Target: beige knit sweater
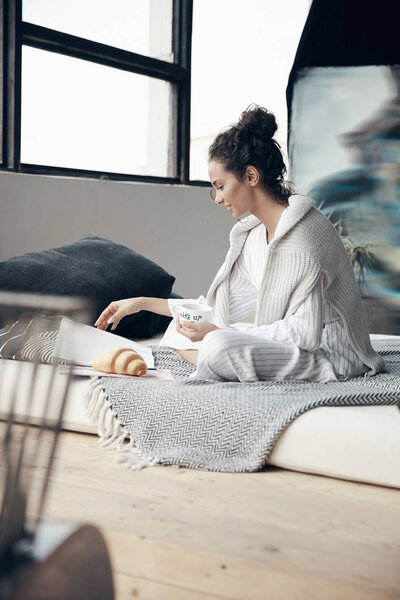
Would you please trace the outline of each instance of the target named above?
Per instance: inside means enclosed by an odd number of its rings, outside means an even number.
[[[370,367],[369,376],[384,371],[384,361],[373,349],[370,342],[368,328],[351,262],[336,229],[324,215],[314,207],[314,202],[309,198],[294,194],[289,200],[289,205],[284,225],[268,245],[263,277],[257,300],[255,325],[269,324],[288,316],[292,315],[310,293],[319,279],[321,271],[325,271],[329,282],[325,290],[326,299],[334,308],[342,319],[350,344],[364,364]],[[261,222],[252,215],[233,226],[230,236],[230,247],[225,260],[209,289],[206,302],[214,307],[214,319],[217,326],[228,327],[229,305],[228,277],[236,260],[239,256],[250,230]]]

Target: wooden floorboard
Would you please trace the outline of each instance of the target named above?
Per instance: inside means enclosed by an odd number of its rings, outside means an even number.
[[[379,600],[400,598],[400,491],[393,489],[270,468],[260,473],[236,474],[216,473],[158,466],[138,472],[129,471],[115,462],[116,452],[102,452],[95,436],[64,432],[61,437],[56,465],[51,477],[51,485],[45,516],[94,523],[105,535],[112,559],[118,600],[137,598],[144,600],[196,600],[203,599],[264,600],[301,599],[348,600]]]

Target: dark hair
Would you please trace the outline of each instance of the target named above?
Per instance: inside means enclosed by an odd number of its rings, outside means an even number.
[[[234,174],[238,179],[242,180],[247,167],[251,165],[257,168],[261,175],[264,188],[275,195],[278,203],[286,205],[292,193],[291,185],[284,180],[286,169],[279,144],[273,137],[277,129],[276,119],[273,113],[264,108],[257,105],[250,105],[246,110],[242,112],[238,123],[217,135],[208,151],[208,160],[214,160],[223,164],[224,168]]]

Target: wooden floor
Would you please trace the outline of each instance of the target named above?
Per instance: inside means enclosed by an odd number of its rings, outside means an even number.
[[[243,600],[378,600],[400,598],[400,491],[271,468],[264,472],[248,474],[224,474],[156,466],[139,472],[129,471],[115,461],[116,453],[101,451],[96,436],[64,432],[61,438],[45,516],[93,523],[98,526],[106,538],[114,568],[117,599],[170,600],[228,599]]]

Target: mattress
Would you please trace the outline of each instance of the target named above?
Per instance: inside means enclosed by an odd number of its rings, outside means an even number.
[[[318,407],[308,411],[295,419],[281,435],[268,460],[268,464],[287,469],[356,481],[400,488],[400,411],[397,406],[381,406]],[[16,418],[23,421],[28,418],[31,423],[39,423],[45,400],[43,392],[51,369],[49,365],[39,365],[37,376],[37,384],[32,394],[28,393],[32,365],[15,361],[2,360],[0,364],[1,397],[0,395],[0,418],[5,418],[9,409],[6,399],[10,397],[16,369],[20,369],[19,386],[15,411]],[[98,433],[96,427],[89,419],[85,411],[84,402],[90,378],[75,376],[71,382],[68,400],[64,413],[63,428],[68,430],[94,434]],[[67,376],[57,373],[55,383],[55,397],[60,397]],[[395,337],[371,335],[376,338]],[[25,402],[29,396],[29,403]]]
[[[5,420],[10,410],[11,400],[15,395],[14,414],[15,421],[27,422],[37,425],[41,423],[47,398],[49,383],[53,370],[51,366],[42,364],[37,367],[36,382],[32,390],[31,385],[33,364],[28,362],[22,363],[18,361],[2,359],[0,363],[0,419]],[[63,417],[63,429],[80,432],[97,434],[97,428],[88,419],[84,403],[87,388],[90,381],[89,377],[73,376],[70,383],[67,401],[65,405]],[[67,376],[56,373],[50,400],[50,409],[48,415],[50,419],[57,419],[67,381]]]
[[[290,424],[279,439],[267,463],[275,466],[298,471],[400,488],[400,411],[397,406],[384,406],[319,407],[308,411],[297,418]]]

